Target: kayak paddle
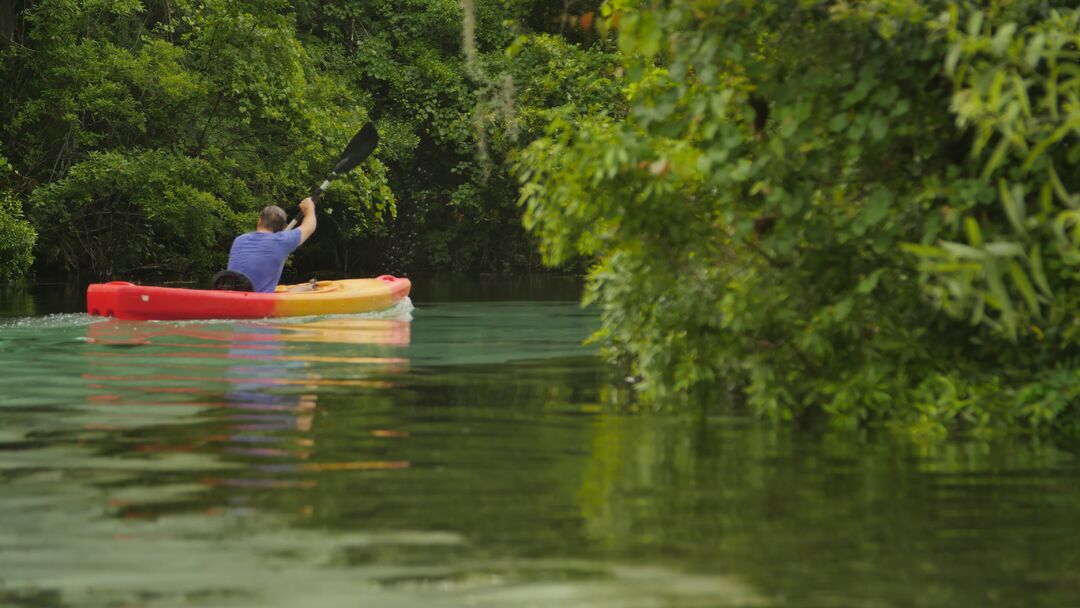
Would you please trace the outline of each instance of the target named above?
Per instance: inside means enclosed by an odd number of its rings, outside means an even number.
[[[372,153],[378,144],[379,136],[373,124],[367,122],[354,136],[345,149],[334,167],[322,183],[314,189],[310,196],[313,200],[317,200],[336,178],[352,170]],[[292,229],[296,224],[300,216],[299,215],[289,223],[286,230]]]

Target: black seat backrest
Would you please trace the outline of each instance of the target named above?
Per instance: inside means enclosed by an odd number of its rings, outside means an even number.
[[[250,292],[255,291],[254,286],[250,279],[242,273],[230,270],[224,270],[214,275],[211,285],[211,289],[216,290],[224,290]]]

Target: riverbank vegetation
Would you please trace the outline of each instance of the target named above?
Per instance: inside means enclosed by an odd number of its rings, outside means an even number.
[[[646,402],[658,407],[735,396],[763,417],[792,421],[823,416],[840,425],[888,423],[930,437],[955,428],[1080,428],[1080,364],[1077,273],[1080,257],[1080,13],[1072,2],[1041,0],[978,3],[940,0],[682,0],[661,4],[614,0],[560,4],[522,0],[361,1],[255,0],[19,0],[0,10],[4,87],[0,100],[0,280],[31,274],[88,277],[201,276],[221,267],[232,236],[253,224],[255,211],[266,203],[290,204],[305,194],[358,125],[374,120],[383,138],[374,158],[326,194],[319,238],[298,252],[293,263],[300,272],[504,271],[589,267],[588,299],[602,310],[601,341],[612,358],[628,366]]]
[[[605,4],[607,26],[617,27],[629,114],[622,120],[599,114],[587,120],[551,123],[545,137],[530,145],[518,163],[527,224],[542,237],[544,256],[556,264],[582,252],[600,260],[590,274],[590,297],[603,309],[603,338],[613,355],[630,360],[645,393],[659,403],[726,392],[743,396],[754,411],[772,418],[797,419],[825,414],[840,425],[887,421],[919,434],[938,436],[957,426],[987,430],[1008,426],[1077,428],[1080,364],[1077,269],[1080,258],[1080,11],[1068,2],[710,2],[684,1],[642,8],[638,3],[612,0]]]
[[[256,210],[269,203],[290,209],[318,182],[349,137],[366,121],[375,121],[382,137],[378,151],[359,171],[336,183],[321,202],[320,236],[293,256],[297,273],[344,274],[408,270],[520,271],[541,269],[540,256],[521,224],[514,181],[503,162],[511,151],[542,131],[542,111],[574,97],[587,110],[590,95],[615,106],[618,91],[609,78],[617,65],[596,34],[577,28],[569,32],[544,2],[483,0],[472,5],[471,64],[462,51],[463,8],[454,0],[397,2],[278,0],[17,0],[0,8],[0,58],[5,86],[0,93],[0,175],[0,246],[5,248],[2,280],[24,276],[145,279],[206,277],[223,266],[231,238],[254,225]]]

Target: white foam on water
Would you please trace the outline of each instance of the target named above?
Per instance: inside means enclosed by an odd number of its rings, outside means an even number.
[[[207,325],[227,323],[241,323],[259,325],[295,324],[307,321],[329,319],[368,319],[409,321],[413,320],[412,311],[416,309],[410,298],[406,297],[387,309],[357,313],[316,315],[285,317],[271,317],[251,319],[208,319],[131,321],[135,323],[166,324],[171,325]]]
[[[100,319],[85,313],[59,313],[49,315],[29,317],[20,317],[5,319],[0,319],[0,330],[11,328],[30,329],[56,329],[86,326]]]

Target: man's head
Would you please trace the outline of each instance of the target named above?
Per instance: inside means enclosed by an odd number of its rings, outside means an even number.
[[[286,215],[283,209],[274,205],[264,207],[260,214],[257,229],[263,229],[272,232],[278,232],[283,230],[286,226]]]

